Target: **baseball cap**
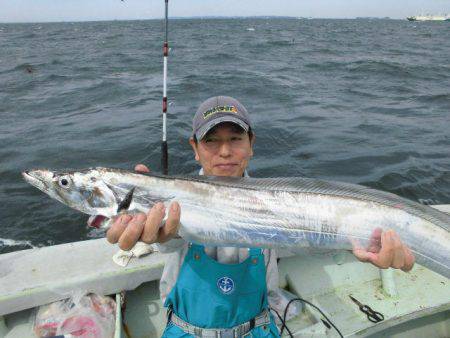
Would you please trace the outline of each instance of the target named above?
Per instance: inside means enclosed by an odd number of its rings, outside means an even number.
[[[201,140],[206,134],[210,130],[219,123],[228,122],[234,123],[241,126],[247,133],[251,125],[251,122],[246,108],[237,100],[228,96],[215,96],[217,97],[212,97],[203,102],[199,107],[193,119],[193,134],[196,136],[197,140]]]

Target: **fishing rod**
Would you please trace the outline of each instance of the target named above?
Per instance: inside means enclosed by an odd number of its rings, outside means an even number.
[[[168,0],[165,0],[165,36],[163,48],[163,103],[162,107],[163,123],[163,129],[161,149],[161,161],[162,171],[164,175],[168,175],[168,157],[167,134],[166,128],[167,108],[168,104],[167,103],[167,65],[169,48],[168,47]]]

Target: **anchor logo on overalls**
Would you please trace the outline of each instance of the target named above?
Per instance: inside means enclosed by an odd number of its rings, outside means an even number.
[[[217,285],[220,291],[225,294],[229,294],[233,292],[235,285],[234,287],[234,282],[231,278],[227,277],[221,277],[223,278],[219,278],[217,282]]]

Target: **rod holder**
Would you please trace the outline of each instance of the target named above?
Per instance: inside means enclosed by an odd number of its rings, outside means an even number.
[[[385,293],[386,294],[390,297],[394,297],[398,296],[397,288],[396,285],[395,280],[394,271],[391,267],[387,269],[380,269],[380,275],[382,283],[382,288]]]

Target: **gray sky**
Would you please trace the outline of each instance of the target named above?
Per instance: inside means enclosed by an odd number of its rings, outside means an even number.
[[[450,0],[169,0],[169,15],[181,17],[198,16],[243,16],[264,15],[293,16],[327,18],[351,18],[361,16],[401,18],[422,13],[441,14],[450,13]],[[0,0],[0,22],[80,21],[95,20],[134,19],[144,19],[161,18],[164,13],[164,0],[127,0],[123,2],[119,0]]]

